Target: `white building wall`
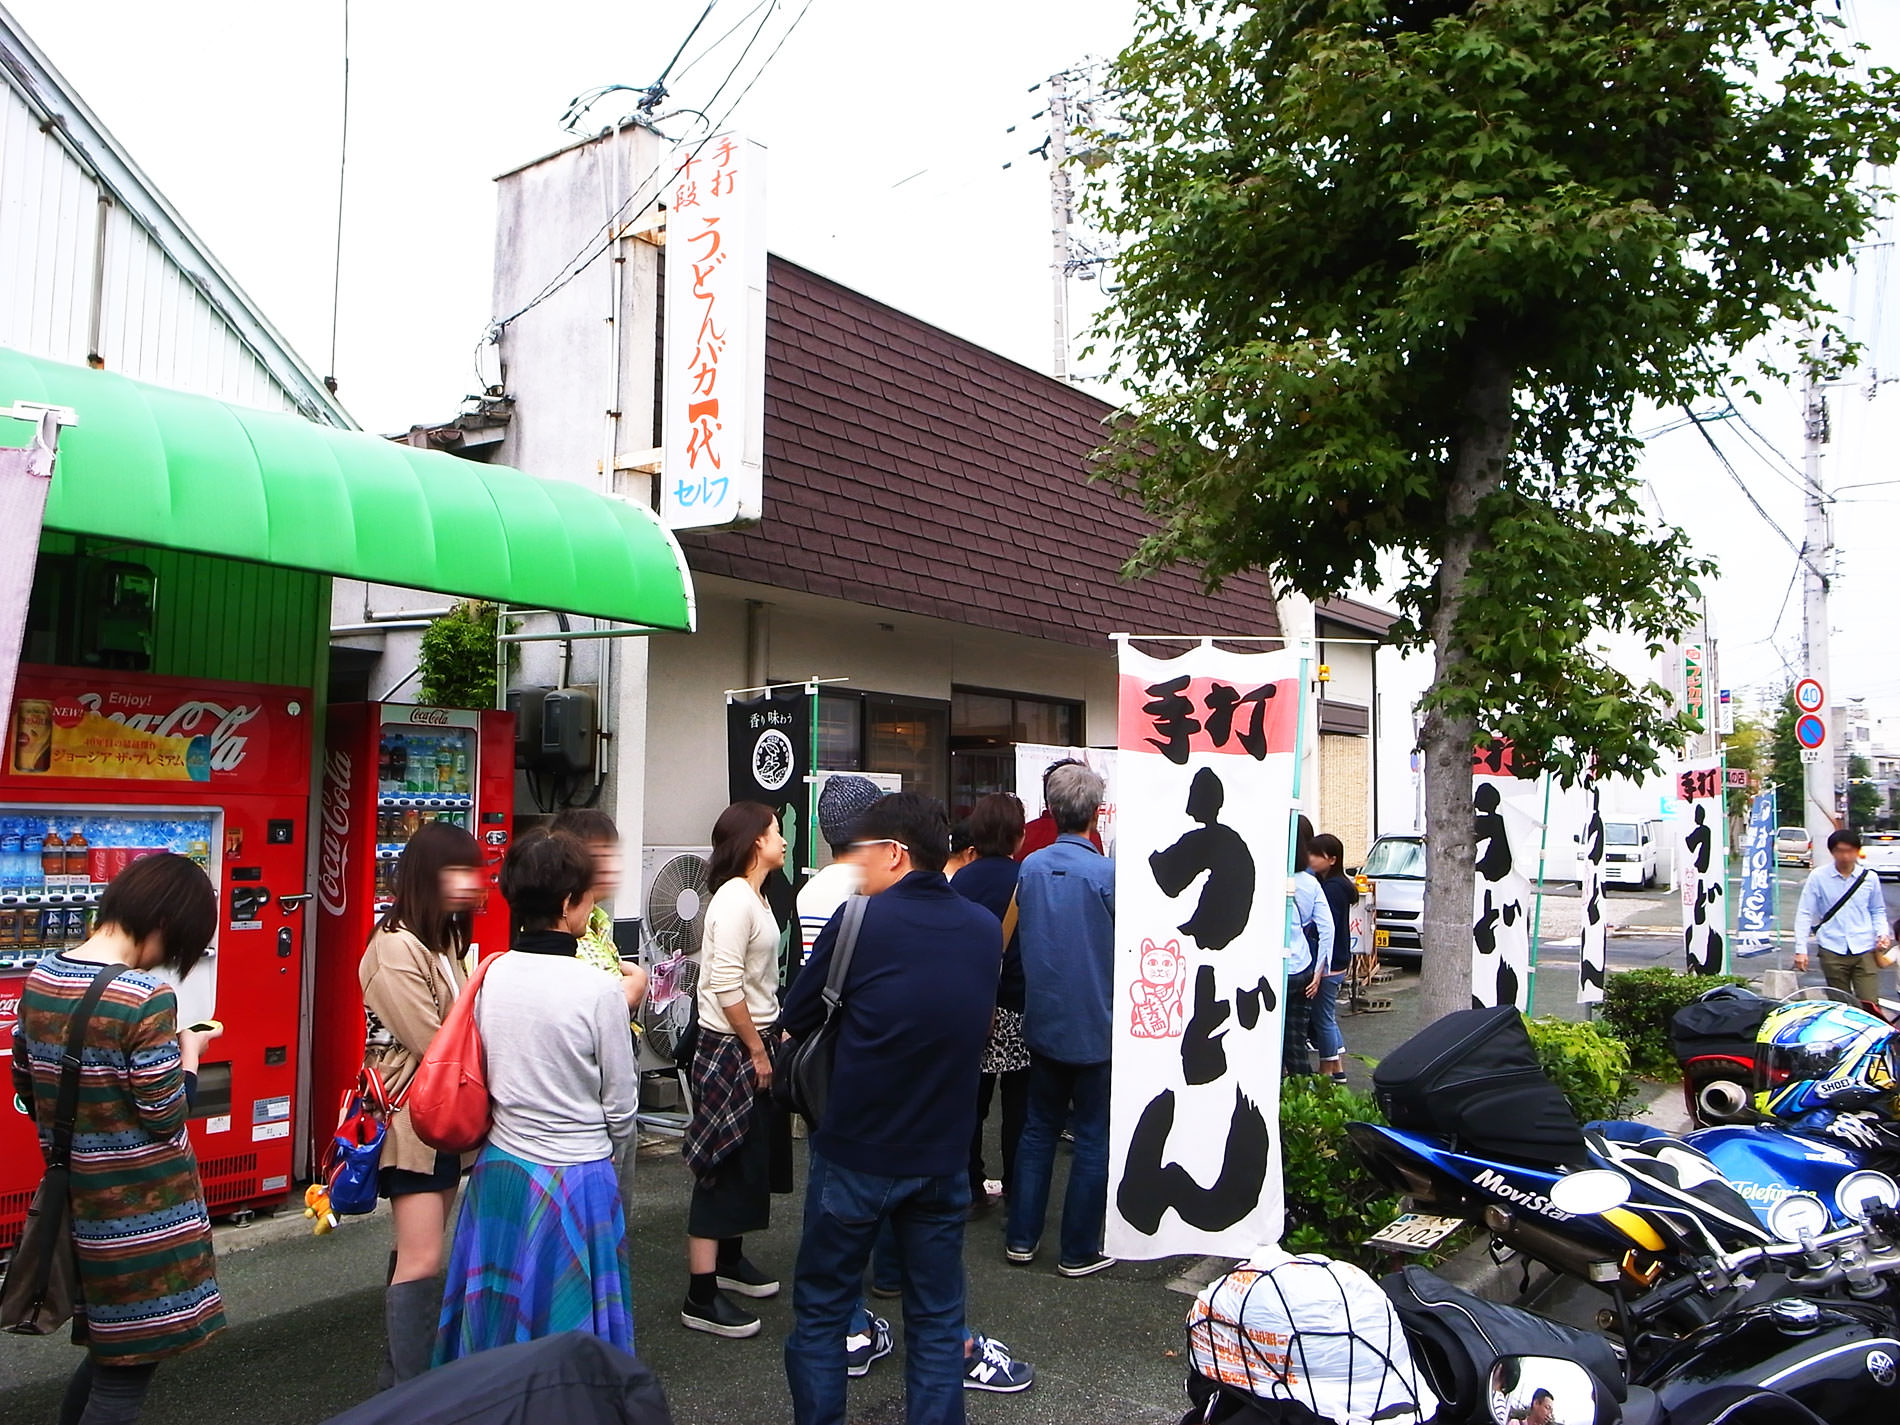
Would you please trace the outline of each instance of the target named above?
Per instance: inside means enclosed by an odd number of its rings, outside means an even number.
[[[12,86],[0,85],[0,345],[80,366],[96,353],[110,371],[190,392],[266,409],[296,409],[295,402],[159,244],[118,203],[106,200],[103,263],[97,242],[103,188],[85,165],[52,133]],[[92,310],[96,294],[100,310],[95,353]]]
[[[1116,675],[1113,647],[1090,650],[705,576],[697,581],[701,625],[694,637],[651,639],[645,842],[654,846],[704,845],[715,818],[728,802],[724,692],[746,683],[747,598],[769,604],[768,674],[772,680],[843,677],[851,690],[947,700],[955,687],[981,687],[1083,702],[1087,743],[1113,747],[1116,733]]]

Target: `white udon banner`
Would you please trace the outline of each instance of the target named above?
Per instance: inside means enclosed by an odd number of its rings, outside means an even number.
[[[1120,661],[1115,986],[1107,1252],[1135,1260],[1186,1254],[1241,1256],[1281,1237],[1284,1213],[1278,1117],[1285,954],[1290,932],[1288,847],[1306,680],[1303,661],[1293,653],[1236,654],[1201,645],[1177,659],[1153,659],[1123,644]]]
[[[1686,967],[1691,974],[1717,975],[1728,971],[1727,820],[1724,801],[1723,766],[1719,760],[1683,763],[1677,771],[1676,852],[1680,888]]]
[[[1600,1003],[1604,998],[1606,970],[1608,925],[1602,876],[1606,832],[1601,811],[1601,791],[1596,778],[1592,776],[1584,779],[1586,818],[1581,838],[1580,861],[1582,868],[1580,895],[1581,910],[1579,984],[1578,1003]]]

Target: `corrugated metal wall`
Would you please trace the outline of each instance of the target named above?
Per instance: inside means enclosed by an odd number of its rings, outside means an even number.
[[[40,126],[38,118],[11,87],[0,83],[0,345],[80,365],[90,355],[90,315],[95,284],[102,298],[98,351],[107,368],[129,376],[238,403],[270,409],[292,409],[295,405],[150,236],[115,205],[107,206],[104,271],[95,271],[100,188],[74,156]]]
[[[87,549],[150,566],[158,582],[153,673],[177,677],[219,679],[322,689],[327,680],[329,579],[300,571],[148,547],[93,544]],[[43,553],[73,553],[81,542],[69,535],[48,534],[40,542]]]

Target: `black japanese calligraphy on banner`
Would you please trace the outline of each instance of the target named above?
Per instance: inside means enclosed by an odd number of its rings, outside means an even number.
[[[1583,783],[1586,814],[1579,849],[1581,873],[1581,909],[1579,1003],[1598,1003],[1603,999],[1606,970],[1608,925],[1602,874],[1604,862],[1606,833],[1601,808],[1600,788],[1594,776],[1588,776]]]
[[[1107,1249],[1113,1255],[1144,1259],[1185,1253],[1241,1255],[1280,1236],[1283,1218],[1278,1122],[1280,1041],[1289,925],[1288,857],[1305,677],[1297,654],[1236,654],[1201,646],[1174,660],[1153,659],[1123,647],[1120,691],[1114,1071],[1111,1092],[1111,1180]]]
[[[792,886],[802,885],[813,864],[809,834],[815,693],[803,685],[778,688],[759,698],[727,701],[729,796],[732,801],[757,801],[774,808],[787,843],[785,873]]]
[[[1686,967],[1693,974],[1723,974],[1729,969],[1729,936],[1727,878],[1727,821],[1724,805],[1722,766],[1719,762],[1685,764],[1677,771],[1677,854]]]
[[[1472,1002],[1475,1008],[1514,1004],[1528,1013],[1532,970],[1531,931],[1535,894],[1529,873],[1535,867],[1521,864],[1520,846],[1528,845],[1534,851],[1539,841],[1520,830],[1513,835],[1513,822],[1522,822],[1522,812],[1506,794],[1534,782],[1483,775],[1474,777],[1473,804],[1475,851],[1472,969]]]

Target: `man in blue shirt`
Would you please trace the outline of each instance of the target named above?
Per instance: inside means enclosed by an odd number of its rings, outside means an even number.
[[[1079,763],[1055,769],[1044,793],[1059,839],[1024,860],[1017,888],[1019,942],[1025,980],[1024,1037],[1032,1055],[1027,1121],[1017,1151],[1014,1191],[1009,1198],[1005,1243],[1007,1260],[1024,1265],[1035,1259],[1043,1230],[1057,1141],[1067,1120],[1075,1140],[1062,1217],[1058,1271],[1066,1277],[1086,1276],[1116,1264],[1102,1252],[1108,1184],[1108,1132],[1114,941],[1114,865],[1091,843],[1105,790],[1102,776]]]
[[[1893,943],[1886,920],[1884,897],[1875,871],[1860,866],[1860,838],[1852,830],[1836,830],[1826,840],[1833,864],[1815,867],[1801,891],[1795,919],[1795,970],[1802,973],[1808,969],[1808,940],[1811,935],[1820,942],[1822,971],[1828,986],[1851,993],[1858,1000],[1873,1002],[1878,998],[1881,968],[1891,962],[1884,956]]]

